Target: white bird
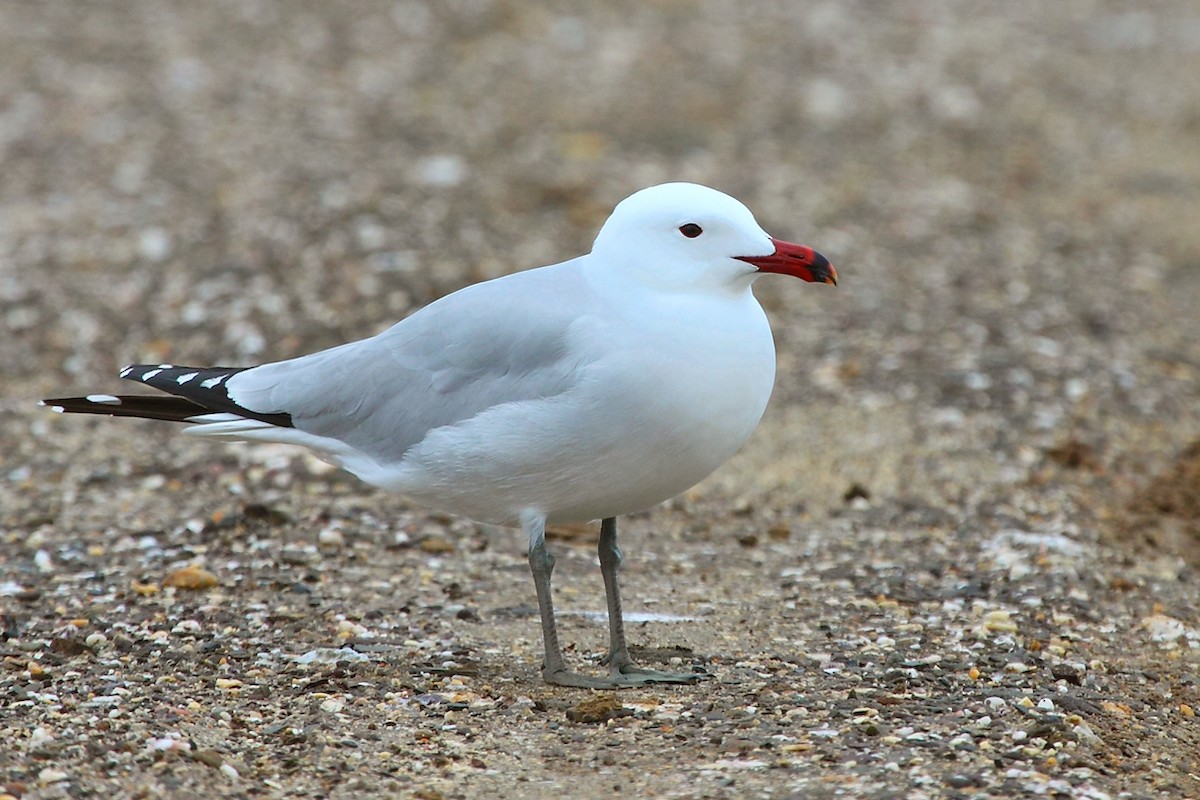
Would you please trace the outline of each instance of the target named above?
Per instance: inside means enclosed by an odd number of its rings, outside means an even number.
[[[770,238],[743,204],[721,192],[695,184],[669,183],[640,190],[617,205],[586,256],[466,287],[440,299],[373,337],[293,359],[246,368],[133,365],[119,374],[174,396],[94,396],[42,400],[55,410],[191,422],[185,432],[194,436],[299,444],[375,486],[401,493],[421,504],[484,522],[523,527],[539,605],[544,643],[543,678],[552,684],[599,688],[695,681],[697,673],[664,673],[634,666],[626,646],[617,576],[621,559],[614,518],[665,501],[698,483],[731,456],[756,429],[775,382],[773,334],[750,286],[762,273],[780,273],[811,282],[836,284],[836,270],[812,248]],[[554,559],[544,544],[546,524],[595,521],[602,520],[598,554],[607,598],[610,640],[605,677],[570,672],[559,645],[551,594]]]

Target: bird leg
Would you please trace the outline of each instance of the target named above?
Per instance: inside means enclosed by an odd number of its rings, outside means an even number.
[[[543,676],[567,671],[558,637],[551,590],[551,576],[555,562],[553,555],[548,551],[543,539],[529,549],[528,558],[535,585],[541,620],[544,648]]]
[[[616,518],[610,517],[602,520],[598,550],[601,572],[605,588],[610,641],[609,652],[602,662],[607,664],[612,678],[621,680],[635,679],[645,683],[693,683],[705,676],[697,673],[681,673],[663,672],[640,667],[634,664],[629,653],[624,631],[622,606],[618,578],[619,569],[622,562],[622,553],[617,543],[617,533]]]
[[[604,662],[610,667],[608,676],[594,677],[574,672],[568,669],[560,647],[552,599],[551,580],[555,559],[545,546],[544,518],[532,515],[522,521],[530,540],[528,559],[534,580],[539,607],[544,643],[543,678],[547,683],[571,687],[601,689],[636,687],[656,683],[692,683],[704,676],[691,673],[666,673],[640,668],[632,664],[625,641],[616,569],[620,562],[620,551],[617,547],[615,519],[606,519],[602,525],[600,550],[601,566],[608,603],[610,638],[610,651]]]

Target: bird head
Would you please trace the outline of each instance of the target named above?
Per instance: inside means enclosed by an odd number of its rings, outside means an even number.
[[[760,273],[786,274],[810,282],[837,284],[837,272],[825,257],[809,247],[773,238],[764,231],[744,204],[724,193],[696,184],[677,182],[648,187],[620,201],[598,234],[591,254],[649,284],[662,287],[719,286],[745,290]]]

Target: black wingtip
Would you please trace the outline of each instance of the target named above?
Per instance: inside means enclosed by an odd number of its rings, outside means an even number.
[[[175,422],[188,422],[211,411],[185,398],[168,396],[132,395],[90,395],[85,397],[51,398],[40,400],[39,405],[57,413],[73,413],[151,419]]]
[[[224,412],[282,427],[294,427],[290,414],[280,411],[259,412],[240,406],[229,394],[227,383],[233,376],[252,368],[242,367],[196,367],[167,364],[135,364],[124,367],[119,373],[120,377],[147,385],[194,403],[203,409],[202,413]]]
[[[38,404],[59,413],[75,413],[151,419],[178,422],[198,422],[196,418],[215,413],[228,413],[282,427],[294,427],[290,414],[282,412],[257,412],[238,405],[229,395],[226,383],[228,379],[248,368],[234,367],[189,367],[166,364],[135,364],[124,367],[118,374],[122,378],[138,382],[168,393],[168,396],[91,394],[84,397],[52,398],[41,400]]]

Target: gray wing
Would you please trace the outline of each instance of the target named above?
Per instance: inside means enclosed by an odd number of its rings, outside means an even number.
[[[580,356],[569,349],[570,330],[586,314],[591,294],[578,272],[559,265],[524,272],[465,288],[426,307],[376,336],[291,360],[263,365],[232,376],[228,382],[229,395],[239,404],[258,413],[288,414],[298,430],[340,440],[370,455],[398,458],[432,429],[466,420],[485,410],[504,403],[555,396],[572,388],[579,380]]]

